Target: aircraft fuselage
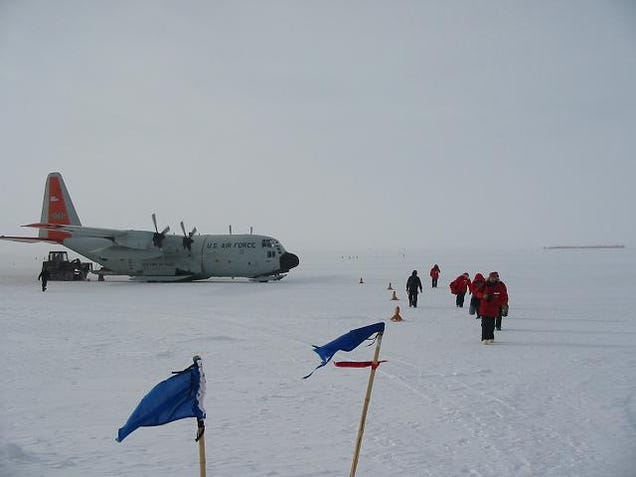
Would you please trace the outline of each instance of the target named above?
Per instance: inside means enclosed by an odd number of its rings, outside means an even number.
[[[280,278],[281,275],[298,265],[298,257],[286,251],[279,241],[271,237],[259,235],[195,235],[189,249],[183,245],[183,237],[176,235],[167,235],[163,241],[161,249],[151,245],[152,232],[134,231],[139,237],[139,247],[132,248],[119,244],[114,239],[76,236],[67,238],[62,242],[64,246],[100,264],[112,274],[128,275],[142,280],[173,281],[181,279],[186,280],[195,280],[213,277],[245,277],[264,280]]]

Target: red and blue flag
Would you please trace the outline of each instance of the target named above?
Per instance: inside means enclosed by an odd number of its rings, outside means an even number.
[[[320,357],[322,362],[310,373],[302,378],[305,379],[312,375],[318,369],[326,365],[332,358],[335,353],[339,351],[351,351],[359,346],[360,344],[369,339],[374,340],[377,334],[384,332],[385,326],[385,322],[379,322],[374,324],[352,330],[330,342],[322,346],[314,346],[314,350]]]

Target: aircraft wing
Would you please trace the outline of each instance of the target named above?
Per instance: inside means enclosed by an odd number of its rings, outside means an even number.
[[[31,224],[22,225],[22,227],[29,227],[34,228],[68,232],[74,235],[87,237],[102,238],[112,238],[127,231],[116,229],[98,228],[72,225],[45,223],[33,223]]]
[[[41,228],[70,233],[72,237],[83,238],[102,238],[110,240],[122,247],[145,250],[152,247],[153,232],[147,231],[127,230],[89,227],[77,225],[71,225],[44,223],[33,223],[31,224],[23,225],[23,227]]]
[[[56,240],[47,238],[34,237],[14,236],[10,236],[0,235],[0,240],[4,240],[18,242],[26,243],[47,242],[52,242],[57,243],[60,241]]]

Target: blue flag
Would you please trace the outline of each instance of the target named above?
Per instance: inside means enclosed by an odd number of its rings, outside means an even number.
[[[188,368],[163,381],[155,386],[140,402],[123,427],[119,429],[116,441],[121,442],[131,433],[140,427],[162,425],[177,420],[190,417],[205,419],[205,410],[203,406],[203,399],[205,391],[205,376],[202,370],[201,361],[195,357],[195,363]]]
[[[360,345],[364,341],[368,339],[371,335],[384,332],[385,326],[385,322],[380,322],[375,324],[352,330],[351,331],[320,347],[314,345],[314,351],[320,356],[322,360],[321,364],[314,369],[311,373],[302,378],[305,379],[312,375],[314,371],[326,365],[337,351],[351,351]]]

